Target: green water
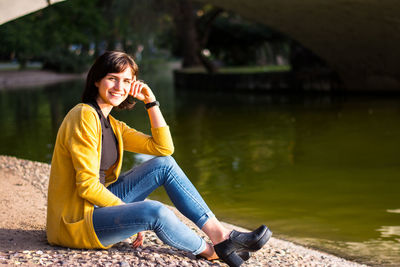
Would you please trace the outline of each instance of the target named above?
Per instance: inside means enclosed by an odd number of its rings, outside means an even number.
[[[268,95],[240,92],[174,92],[169,76],[153,77],[149,78],[145,76],[145,80],[153,87],[172,132],[176,149],[173,155],[220,219],[249,228],[265,223],[271,228],[276,236],[317,248],[351,259],[372,264],[400,265],[400,160],[398,154],[400,146],[400,98],[376,96],[334,96]],[[40,88],[0,91],[0,153],[38,161],[50,162],[57,129],[66,113],[79,101],[83,85],[81,81]],[[149,124],[142,104],[132,111],[113,114],[139,130],[149,133]],[[148,158],[148,156],[125,153],[124,171]],[[152,197],[166,202],[166,195],[158,190]]]

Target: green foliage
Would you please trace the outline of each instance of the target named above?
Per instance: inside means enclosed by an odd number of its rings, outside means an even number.
[[[154,56],[166,58],[171,54],[178,56],[182,56],[184,50],[181,45],[182,41],[178,36],[176,27],[177,17],[176,9],[178,1],[174,0],[68,0],[48,7],[44,9],[0,26],[0,61],[17,60],[23,68],[28,61],[41,61],[44,68],[62,72],[80,72],[85,71],[94,58],[105,50],[123,50],[137,58],[139,64],[148,64]],[[225,12],[218,16],[216,20],[212,19],[217,9],[211,5],[200,5],[194,5],[193,14],[197,17],[198,40],[200,49],[206,48],[211,51],[211,59],[227,66],[250,65],[265,65],[260,63],[260,57],[273,64],[277,54],[284,55],[288,54],[287,42],[283,36],[272,31],[266,27],[246,21],[235,15]],[[139,46],[144,47],[143,51],[138,51]]]
[[[80,54],[74,53],[65,49],[56,50],[58,49],[54,49],[43,53],[41,57],[41,61],[43,62],[43,68],[46,69],[53,70],[59,72],[66,72],[81,73],[87,70],[88,63],[91,63],[92,57],[86,54]]]
[[[89,49],[91,43],[101,34],[101,30],[105,23],[96,5],[96,1],[70,0],[43,10],[44,18],[42,22],[42,28],[45,33],[40,43],[44,49],[40,54],[39,58],[43,63],[44,68],[62,72],[81,72],[85,70],[92,59]],[[71,47],[75,47],[78,51],[71,51]]]
[[[290,51],[289,46],[290,40],[285,36],[266,26],[246,20],[235,14],[228,12],[222,12],[214,6],[208,4],[201,6],[197,6],[193,11],[196,17],[196,37],[199,43],[200,49],[208,49],[211,53],[208,59],[220,66],[226,66],[277,65],[277,59],[278,55],[282,60],[278,64],[286,64],[288,60]],[[180,36],[177,31],[178,26],[172,24],[180,20],[174,17],[169,20],[165,20],[165,31],[159,36],[158,41],[160,45],[168,48],[174,56],[182,56],[185,54],[191,54],[186,51]],[[174,12],[169,12],[175,16]]]
[[[154,53],[155,49],[152,49],[148,41],[154,39],[162,22],[159,10],[155,8],[157,0],[69,0],[48,7],[42,10],[5,24],[0,27],[0,61],[17,60],[23,67],[26,62],[35,60],[43,62],[43,68],[64,72],[83,72],[93,60],[97,56],[105,50],[123,50],[133,55],[137,50],[137,46],[141,44],[145,47],[143,54]]]
[[[207,47],[213,55],[215,60],[222,61],[226,65],[230,66],[275,64],[275,56],[280,55],[287,59],[289,52],[288,47],[289,39],[283,35],[266,26],[248,21],[232,13],[225,13],[216,19],[213,25],[207,45]],[[260,60],[262,57],[266,58],[261,63]]]
[[[41,60],[44,67],[59,71],[81,71],[87,62],[89,46],[92,41],[101,33],[101,29],[104,24],[103,18],[95,5],[97,1],[69,0],[56,5],[51,6],[42,10],[6,24],[0,27],[0,58],[4,60],[7,59],[15,59],[19,61],[22,66],[29,60]],[[87,49],[81,52],[82,57],[73,54],[70,49],[75,44]]]
[[[43,49],[40,44],[41,43],[34,41],[42,38],[43,34],[38,24],[40,22],[38,18],[41,14],[36,14],[33,16],[27,16],[20,20],[15,21],[12,23],[8,23],[4,25],[0,28],[0,57],[2,60],[7,59],[17,58],[21,64],[21,65],[25,65],[28,60],[33,58],[36,54],[40,53]]]

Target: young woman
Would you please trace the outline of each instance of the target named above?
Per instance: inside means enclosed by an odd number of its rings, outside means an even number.
[[[239,266],[249,258],[249,252],[259,250],[268,240],[272,233],[264,225],[252,232],[246,233],[226,230],[216,218],[195,188],[171,156],[174,150],[173,144],[169,129],[160,110],[158,101],[148,85],[137,79],[138,67],[130,56],[121,52],[107,52],[98,58],[88,73],[82,103],[75,106],[66,116],[59,129],[53,154],[48,194],[47,227],[47,236],[49,243],[73,248],[107,248],[135,234],[138,236],[133,244],[135,248],[142,244],[143,238],[140,232],[146,230],[153,230],[161,240],[167,244],[210,260],[220,258],[231,266]],[[145,103],[151,125],[151,136],[144,134],[133,129],[109,115],[114,107],[125,109],[132,108],[134,103],[128,101],[129,95]],[[195,223],[210,239],[212,244],[206,242],[176,217],[174,213],[157,201],[144,200],[150,193],[162,185],[180,212]],[[124,174],[120,174],[123,154],[124,150],[158,156],[136,167]]]

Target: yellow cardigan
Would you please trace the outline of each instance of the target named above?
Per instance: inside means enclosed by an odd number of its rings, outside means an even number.
[[[106,248],[99,241],[94,231],[92,219],[94,205],[104,207],[122,204],[121,200],[100,183],[99,176],[101,153],[101,124],[97,112],[91,106],[84,104],[77,104],[66,116],[59,129],[53,154],[48,192],[47,223],[47,239],[50,244],[74,248]],[[123,154],[123,150],[139,153],[161,156],[171,155],[174,149],[169,127],[151,128],[152,136],[146,135],[131,128],[109,115],[111,124],[118,141],[118,147],[119,157],[113,172],[106,177],[106,187],[118,179],[121,169]]]

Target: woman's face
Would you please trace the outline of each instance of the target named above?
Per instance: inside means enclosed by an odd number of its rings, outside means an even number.
[[[136,77],[132,73],[132,69],[128,66],[123,72],[117,73],[109,73],[99,81],[94,83],[98,89],[99,95],[98,93],[97,101],[100,107],[109,106],[115,107],[122,103],[127,97],[131,87],[132,82],[136,81]]]

